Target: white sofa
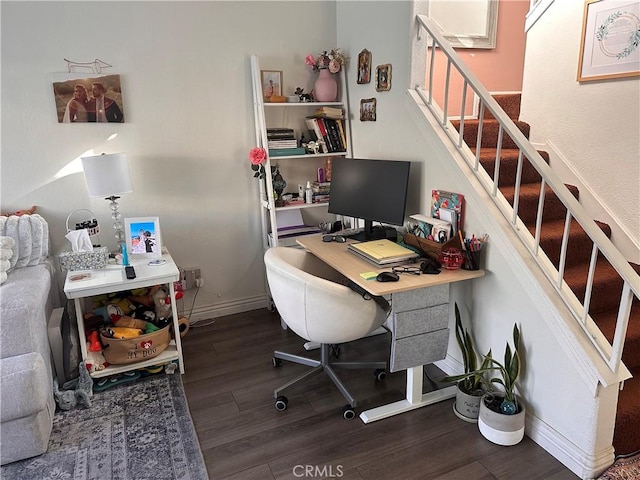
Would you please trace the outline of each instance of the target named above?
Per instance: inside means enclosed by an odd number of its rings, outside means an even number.
[[[0,286],[0,316],[1,320],[0,337],[0,461],[2,465],[41,454],[47,450],[55,409],[52,383],[53,379],[51,355],[47,334],[47,324],[53,308],[59,306],[59,297],[55,283],[54,262],[48,258],[49,246],[48,224],[40,215],[23,215],[19,216],[0,217],[0,237],[11,237],[15,241],[6,277]],[[7,256],[6,247],[1,247],[4,251],[3,258]],[[3,244],[13,243],[4,239]]]

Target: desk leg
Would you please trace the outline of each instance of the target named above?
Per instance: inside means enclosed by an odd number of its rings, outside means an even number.
[[[359,416],[364,423],[368,423],[386,418],[455,397],[457,387],[454,385],[437,390],[422,394],[423,376],[423,366],[407,368],[406,393],[406,399],[364,411]]]
[[[184,375],[184,364],[182,351],[180,329],[176,303],[175,292],[174,286],[173,282],[169,282],[169,290],[171,302],[172,314],[173,326],[174,338],[178,355],[180,373]]]
[[[77,323],[79,340],[81,351],[81,360],[86,362],[87,356],[86,335],[84,321],[84,316],[82,306],[83,298],[74,298],[76,321]]]

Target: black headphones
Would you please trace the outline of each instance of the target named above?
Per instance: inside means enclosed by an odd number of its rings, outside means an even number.
[[[423,274],[440,274],[441,264],[438,259],[434,258],[430,252],[425,252],[429,255],[425,260],[421,261],[420,265],[420,269]]]

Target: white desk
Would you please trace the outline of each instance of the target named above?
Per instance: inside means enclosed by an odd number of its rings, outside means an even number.
[[[157,356],[144,361],[123,365],[110,365],[105,369],[91,373],[92,377],[102,377],[154,365],[168,363],[178,359],[180,373],[184,374],[184,368],[180,334],[173,282],[179,281],[179,270],[168,252],[161,256],[167,263],[155,266],[149,265],[150,258],[137,259],[133,255],[130,264],[135,268],[136,279],[126,279],[123,266],[110,264],[102,270],[90,270],[91,278],[78,281],[71,281],[70,277],[83,272],[73,271],[67,272],[64,291],[68,299],[74,299],[81,350],[83,361],[87,356],[83,315],[83,304],[82,299],[92,296],[163,284],[168,284],[171,301],[173,328],[175,338],[164,351]]]
[[[402,275],[399,282],[385,282],[369,281],[362,278],[359,273],[374,271],[388,271],[388,268],[377,268],[372,264],[347,251],[348,243],[322,242],[322,235],[309,235],[297,239],[300,245],[373,295],[391,295],[392,303],[404,303],[419,297],[428,296],[433,290],[452,283],[484,276],[484,270],[473,271],[461,270],[450,271],[443,269],[439,275]],[[361,412],[360,417],[365,424],[455,397],[456,385],[423,394],[423,364],[406,368],[406,396],[403,400]],[[418,308],[413,313],[427,312],[426,308]],[[446,321],[448,324],[448,310],[446,311]],[[394,338],[394,342],[401,340]]]

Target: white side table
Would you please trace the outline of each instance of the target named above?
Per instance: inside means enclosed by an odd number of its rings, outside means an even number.
[[[130,264],[135,268],[136,278],[130,280],[126,278],[123,266],[110,264],[102,270],[90,270],[91,278],[78,281],[71,281],[69,277],[83,273],[77,271],[67,272],[64,288],[65,293],[68,299],[73,299],[75,303],[76,317],[83,361],[87,358],[86,337],[83,316],[83,304],[82,299],[93,296],[168,283],[171,302],[174,339],[164,351],[157,356],[147,360],[125,365],[110,365],[105,369],[91,373],[92,377],[97,378],[116,374],[149,366],[163,364],[178,360],[180,373],[184,375],[184,367],[174,287],[172,283],[179,280],[179,271],[170,254],[165,252],[161,258],[166,262],[161,265],[149,265],[150,259],[131,259]]]

